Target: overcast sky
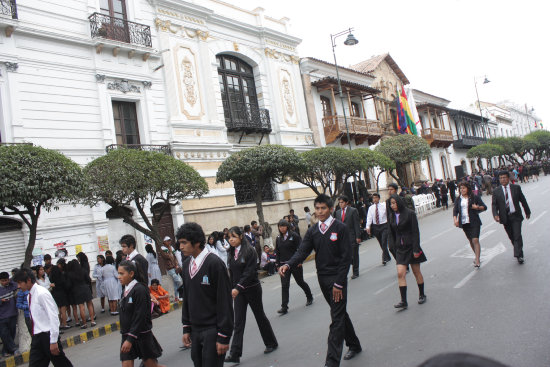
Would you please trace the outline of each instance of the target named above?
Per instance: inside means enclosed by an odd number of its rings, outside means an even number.
[[[291,34],[303,39],[298,51],[301,58],[309,56],[333,62],[329,35],[352,27],[359,42],[356,46],[343,46],[344,37],[338,39],[337,56],[339,65],[348,66],[381,53],[389,52],[410,81],[413,88],[451,100],[453,107],[460,108],[475,102],[474,77],[486,77],[492,82],[479,85],[479,93],[481,101],[494,102],[510,100],[523,106],[533,107],[537,116],[545,123],[545,130],[550,126],[550,77],[547,69],[550,64],[550,20],[550,3],[543,0],[502,1],[484,0],[376,0],[337,1],[317,0],[227,0],[250,11],[259,6],[265,9],[265,14],[278,19],[285,16],[291,19]]]

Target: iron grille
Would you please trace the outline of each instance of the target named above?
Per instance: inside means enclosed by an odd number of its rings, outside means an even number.
[[[16,0],[0,0],[0,14],[3,15],[11,16],[12,19],[18,19],[17,11]]]
[[[137,144],[111,144],[106,147],[106,151],[107,153],[112,150],[121,149],[133,149],[163,153],[171,156],[171,149],[169,145],[159,145]]]
[[[229,131],[243,131],[247,133],[251,133],[255,132],[262,133],[271,133],[271,127],[269,111],[251,103],[241,103],[229,102],[224,100],[223,104],[224,106],[224,112],[226,125]]]
[[[89,18],[92,38],[104,38],[123,42],[152,48],[151,31],[149,26],[141,24],[99,13],[93,13]]]
[[[250,181],[234,181],[234,186],[236,201],[238,205],[244,204],[255,203],[254,194],[256,191],[256,185],[251,183]],[[274,201],[275,195],[273,186],[269,181],[262,189],[262,202]]]

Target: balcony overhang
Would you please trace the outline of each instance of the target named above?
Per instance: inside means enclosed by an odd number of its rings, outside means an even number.
[[[349,92],[350,96],[355,96],[372,95],[380,93],[380,90],[371,87],[366,85],[348,81],[341,79],[341,84],[343,89]],[[338,92],[338,80],[333,77],[325,77],[311,83],[311,85],[316,87],[319,92],[327,90],[333,90],[336,95]]]
[[[454,148],[459,149],[469,149],[476,146],[487,142],[487,139],[482,137],[470,136],[462,136],[457,139],[454,140],[453,143]]]
[[[348,143],[347,136],[348,129],[350,138],[355,140],[356,145],[360,145],[366,142],[370,145],[374,145],[382,137],[383,131],[378,121],[370,120],[358,117],[347,117],[345,120],[343,115],[336,115],[332,116],[327,116],[322,119],[324,130],[326,143],[330,144],[339,139],[343,145],[344,144]],[[347,119],[347,130],[346,127],[346,121]]]
[[[430,147],[439,148],[446,148],[450,146],[453,142],[453,136],[451,130],[439,129],[428,129],[430,128],[422,130],[422,137],[429,143]]]

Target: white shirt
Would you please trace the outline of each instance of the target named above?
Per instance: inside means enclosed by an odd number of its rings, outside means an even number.
[[[138,283],[136,279],[133,279],[129,284],[125,286],[124,292],[124,296],[125,298],[137,283]]]
[[[310,212],[307,212],[305,216],[306,222],[306,223],[308,226],[311,225],[312,216]]]
[[[326,232],[332,223],[333,223],[334,219],[331,214],[324,222],[319,221],[318,223],[319,229],[323,234],[326,233]],[[326,225],[326,230],[323,232],[321,228],[321,223],[325,223]]]
[[[36,283],[41,286],[47,289],[51,288],[50,287],[51,282],[50,281],[47,274],[44,274],[44,280],[42,280],[38,278],[36,279]]]
[[[176,250],[178,251],[174,251],[174,255],[176,258],[178,262],[180,268],[182,268],[182,254],[180,250]]]
[[[132,261],[133,261],[134,258],[139,254],[137,250],[135,248],[130,255],[127,255],[127,260]]]
[[[189,272],[192,278],[197,272],[198,272],[202,265],[206,257],[209,253],[209,251],[205,249],[203,249],[199,255],[195,258],[191,256],[191,260],[189,264]],[[197,266],[195,271],[193,274],[192,270],[194,263]]]
[[[468,209],[469,199],[462,196],[461,195],[461,200],[460,204],[461,208],[461,220],[462,224],[465,224],[470,223]]]
[[[58,307],[51,294],[47,289],[35,283],[30,290],[27,300],[28,300],[29,308],[33,324],[33,331],[34,335],[45,332],[50,332],[50,344],[54,344],[57,343],[59,336],[59,326]]]
[[[508,200],[509,204],[510,214],[515,213],[515,207],[513,202],[511,193],[510,184],[509,184],[505,186],[502,186],[505,199],[506,201],[506,190],[508,193]]]
[[[387,223],[386,207],[385,203],[383,204],[379,202],[378,204],[373,204],[369,207],[367,215],[367,222],[366,226],[369,230],[372,224],[376,224],[376,215],[375,217],[376,208],[378,205],[379,220],[379,224],[383,224]]]

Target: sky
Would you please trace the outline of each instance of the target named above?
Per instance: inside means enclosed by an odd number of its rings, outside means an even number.
[[[550,23],[547,18],[550,11],[550,2],[533,0],[511,1],[476,0],[376,0],[338,0],[238,0],[225,0],[248,10],[263,7],[266,15],[279,19],[286,16],[290,19],[290,33],[303,40],[298,49],[299,57],[313,57],[332,62],[333,58],[329,35],[351,28],[359,43],[354,46],[343,46],[344,36],[337,39],[336,55],[339,65],[348,66],[382,53],[388,52],[403,71],[415,89],[451,100],[451,106],[455,108],[465,108],[476,101],[474,78],[478,78],[479,100],[493,103],[509,100],[529,109],[534,108],[534,114],[545,123],[545,128],[550,127],[550,103],[549,99],[550,75],[545,69],[550,63]],[[487,84],[482,83],[485,76],[491,81]]]

